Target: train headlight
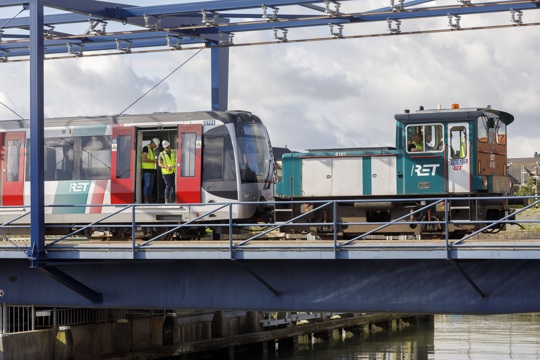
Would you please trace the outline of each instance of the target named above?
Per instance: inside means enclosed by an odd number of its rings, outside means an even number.
[[[256,201],[258,199],[257,195],[249,192],[245,192],[244,195],[244,200],[242,201]]]
[[[488,178],[487,176],[483,176],[482,179],[482,188],[485,190],[489,189],[488,188]]]

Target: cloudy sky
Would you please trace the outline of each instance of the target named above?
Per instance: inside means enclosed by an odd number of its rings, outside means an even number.
[[[230,50],[229,109],[249,110],[260,116],[267,125],[274,146],[286,146],[294,150],[316,148],[393,146],[395,138],[393,114],[422,105],[427,108],[448,107],[454,102],[464,107],[482,107],[487,105],[512,113],[516,119],[509,129],[509,157],[528,157],[540,150],[538,143],[540,104],[540,68],[535,61],[540,58],[539,27],[533,26],[476,31],[455,31],[446,33],[379,37],[315,42],[236,47]],[[45,62],[45,117],[118,114],[196,52],[192,50],[102,57],[86,57]],[[210,85],[210,51],[203,50],[126,113],[208,110],[211,106]],[[0,64],[0,100],[23,117],[29,117],[29,88],[28,63],[8,63]],[[431,25],[425,21],[412,24],[405,22],[400,26],[404,32]],[[462,26],[478,26],[485,18],[471,19],[462,19]],[[0,104],[0,120],[17,117]],[[347,25],[344,35],[363,31],[362,25]],[[272,34],[263,33],[254,35],[259,41],[272,41]],[[525,11],[524,20],[529,21],[540,14]],[[377,33],[385,33],[387,23],[377,23]],[[438,28],[446,28],[447,18],[429,21],[439,22]],[[387,3],[371,1],[372,8],[383,7]],[[298,37],[303,36],[302,30],[292,30]],[[236,36],[235,41],[242,41],[242,36]],[[501,15],[509,20],[510,14]],[[1,18],[11,17],[0,13]]]

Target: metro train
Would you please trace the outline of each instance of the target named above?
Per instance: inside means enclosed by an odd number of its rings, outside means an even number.
[[[207,221],[226,222],[231,214],[233,219],[252,219],[260,210],[259,203],[274,199],[275,167],[270,140],[266,129],[259,118],[250,112],[240,111],[222,112],[159,113],[144,115],[56,118],[44,120],[44,179],[45,221],[49,232],[58,232],[59,225],[82,225],[96,223],[96,228],[88,228],[87,233],[100,228],[115,237],[128,236],[133,216],[131,211],[118,211],[131,204],[143,204],[141,167],[142,149],[154,138],[168,141],[176,152],[176,203],[163,206],[156,206],[163,201],[162,183],[155,181],[153,199],[156,205],[136,206],[136,222],[147,225],[171,222],[183,223],[196,220],[200,214],[210,212],[211,208],[196,205],[219,203],[253,202],[233,205],[231,210],[216,205],[215,211],[207,217]],[[28,120],[0,121],[0,138],[2,163],[0,223],[10,223],[2,229],[3,234],[14,234],[28,230],[19,225],[29,225],[30,216],[23,216],[30,212],[30,145]]]
[[[276,221],[286,223],[293,220],[306,226],[292,226],[286,231],[307,232],[319,235],[336,233],[353,236],[375,232],[381,236],[396,235],[420,238],[444,236],[448,230],[450,237],[457,238],[485,227],[488,220],[501,219],[512,214],[507,200],[499,197],[511,195],[511,182],[507,174],[507,126],[515,120],[511,114],[490,108],[461,108],[456,103],[449,109],[418,110],[395,115],[396,125],[395,146],[374,148],[320,149],[283,154],[281,179],[276,185],[277,200],[295,200],[291,202],[276,203]],[[334,210],[331,205],[317,209],[318,201],[340,200]],[[441,197],[450,198],[431,207],[425,206]],[[493,232],[503,229],[505,224],[499,224],[488,229]],[[445,211],[452,223],[445,229]],[[384,227],[380,224],[391,222],[389,226]],[[335,229],[333,223],[341,224]]]

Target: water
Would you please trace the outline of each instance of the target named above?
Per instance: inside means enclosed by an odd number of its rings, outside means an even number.
[[[271,360],[275,359],[286,360],[355,360],[363,359],[376,360],[422,360],[426,359],[443,360],[459,360],[463,359],[482,360],[514,359],[518,360],[540,359],[540,314],[520,314],[518,315],[474,316],[436,315],[433,323],[423,323],[395,332],[383,332],[369,336],[355,335],[344,340],[328,341],[311,345],[297,345],[293,347],[280,347],[276,352],[270,351],[265,355],[259,353],[237,352],[235,360]],[[218,359],[215,357],[198,357],[202,359]],[[227,359],[222,355],[219,359]]]

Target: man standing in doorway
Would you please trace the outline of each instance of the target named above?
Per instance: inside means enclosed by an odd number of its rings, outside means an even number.
[[[143,175],[143,195],[144,203],[148,203],[152,202],[152,197],[153,187],[156,169],[156,165],[158,162],[155,155],[154,150],[160,144],[160,140],[157,138],[153,138],[148,145],[143,147],[142,160],[142,164],[141,164]]]
[[[174,202],[174,183],[176,167],[176,155],[174,151],[170,147],[170,143],[165,139],[162,144],[164,149],[160,154],[158,164],[161,170],[165,184],[165,203],[170,203]]]

